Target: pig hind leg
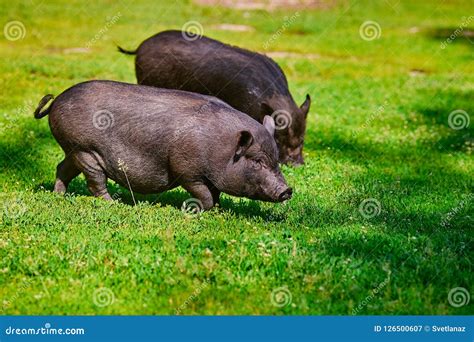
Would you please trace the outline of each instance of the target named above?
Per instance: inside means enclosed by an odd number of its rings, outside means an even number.
[[[76,154],[76,159],[81,166],[81,169],[86,179],[88,188],[93,195],[97,197],[101,197],[107,200],[113,200],[107,190],[107,176],[94,155],[87,153],[81,153]]]
[[[72,179],[79,175],[80,171],[75,165],[72,157],[67,156],[62,162],[58,164],[56,172],[56,179],[54,187],[54,192],[60,193],[62,194],[66,192],[68,185]]]

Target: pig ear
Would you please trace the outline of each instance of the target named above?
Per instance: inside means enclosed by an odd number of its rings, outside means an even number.
[[[309,94],[307,94],[304,102],[300,107],[300,108],[305,116],[306,117],[309,111],[309,110],[311,103],[311,99]]]
[[[253,138],[252,134],[248,131],[241,131],[239,134],[238,142],[237,147],[234,158],[234,161],[237,161],[240,157],[244,156],[249,147],[252,145],[254,139]]]
[[[274,136],[275,128],[275,124],[274,119],[270,116],[267,115],[264,117],[263,124],[266,129],[270,134],[272,136]]]

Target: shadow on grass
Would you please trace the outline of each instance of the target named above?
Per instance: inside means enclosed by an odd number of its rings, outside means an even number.
[[[183,203],[192,196],[181,188],[179,188],[157,194],[145,195],[134,193],[132,198],[131,193],[125,188],[109,180],[108,187],[110,195],[116,200],[131,206],[135,205],[134,199],[136,203],[160,204],[162,206],[171,206],[178,210],[181,210]],[[275,214],[272,209],[261,208],[259,202],[250,200],[244,200],[234,197],[231,201],[228,197],[224,198],[221,194],[220,208],[218,209],[227,212],[232,213],[238,216],[249,218],[259,218],[267,222],[280,222],[285,220],[285,214]],[[72,181],[68,187],[68,194],[80,196],[91,196],[82,175]],[[54,188],[54,182],[44,182],[36,186],[35,190],[38,191],[45,189],[52,192]]]
[[[0,141],[0,175],[7,175],[7,180],[11,179],[20,182],[26,182],[41,177],[48,168],[55,170],[57,164],[50,166],[47,160],[51,150],[55,145],[55,141],[50,137],[38,132],[37,128],[29,130],[30,126],[26,126],[19,132],[18,137],[14,142],[8,141]],[[58,159],[57,163],[61,162]]]
[[[294,215],[299,225],[329,226],[344,225],[355,223],[379,224],[394,231],[410,232],[415,234],[435,231],[442,221],[444,216],[457,207],[463,196],[472,192],[473,180],[467,169],[465,173],[458,169],[455,164],[446,164],[440,161],[440,153],[426,152],[422,155],[418,149],[388,150],[374,144],[341,143],[345,139],[335,139],[330,157],[346,164],[352,164],[361,167],[357,173],[336,171],[334,178],[343,179],[340,190],[332,206],[315,206],[308,202],[299,211],[306,215]],[[371,198],[377,199],[381,206],[380,214],[367,220],[362,217],[359,209],[363,201]],[[454,224],[461,228],[463,222],[458,220]],[[431,211],[423,211],[423,207],[430,207]]]
[[[448,128],[448,133],[442,136],[434,146],[425,146],[440,151],[462,151],[466,144],[470,144],[474,142],[474,126],[472,122],[474,119],[474,103],[472,100],[474,97],[474,91],[464,91],[464,92],[441,89],[420,89],[417,94],[423,99],[430,99],[430,102],[422,101],[416,101],[410,110],[421,114],[425,119],[425,123],[432,126],[436,125]]]

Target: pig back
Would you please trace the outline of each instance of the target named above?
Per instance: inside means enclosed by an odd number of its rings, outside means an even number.
[[[173,89],[180,89],[218,97],[240,111],[247,113],[255,119],[261,119],[261,108],[260,104],[263,100],[278,96],[286,98],[291,102],[292,100],[285,75],[279,66],[267,56],[217,41],[204,36],[199,39],[190,41],[185,39],[180,31],[164,31],[144,41],[137,50],[136,69],[138,83],[158,87]]]

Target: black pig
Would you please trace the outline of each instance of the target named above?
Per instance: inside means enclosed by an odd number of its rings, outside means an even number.
[[[138,83],[164,88],[185,90],[218,97],[240,111],[246,113],[261,123],[266,115],[273,115],[277,130],[275,136],[279,149],[279,158],[281,163],[304,164],[302,152],[307,118],[311,100],[308,94],[300,108],[294,101],[289,91],[287,79],[278,64],[267,56],[222,43],[206,37],[193,36],[189,33],[178,31],[165,31],[155,35],[141,43],[136,51],[127,51],[119,47],[119,51],[129,54],[136,54],[136,72]]]
[[[279,168],[277,147],[273,138],[274,122],[270,117],[265,118],[262,125],[216,98],[188,92],[108,81],[89,81],[73,86],[58,96],[46,110],[41,110],[54,96],[48,95],[41,100],[34,114],[37,119],[49,114],[49,122],[52,133],[65,152],[65,159],[58,165],[54,192],[65,193],[69,182],[81,172],[85,175],[89,189],[93,195],[111,199],[106,187],[108,178],[138,193],[156,193],[171,189],[180,185],[200,201],[206,210],[218,203],[220,192],[266,201],[280,202],[290,198],[293,191],[287,185]]]

